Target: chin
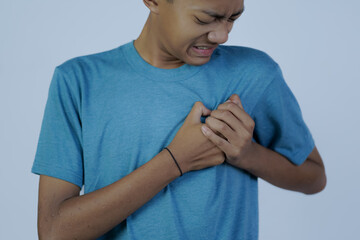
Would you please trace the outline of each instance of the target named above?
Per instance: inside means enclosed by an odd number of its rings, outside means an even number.
[[[210,61],[210,57],[208,58],[191,57],[188,57],[184,62],[189,65],[200,66],[205,64]]]
[[[188,62],[189,65],[200,66],[205,64],[209,62],[210,58],[208,59],[203,58],[203,59],[198,60],[196,61],[192,61]]]
[[[205,64],[207,63],[189,63],[189,65],[198,66],[200,66]]]

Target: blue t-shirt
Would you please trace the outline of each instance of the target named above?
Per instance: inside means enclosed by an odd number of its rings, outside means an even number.
[[[162,69],[154,67],[141,58],[131,41],[117,48],[104,52],[75,58],[67,61],[56,68],[50,86],[32,172],[58,178],[72,183],[84,188],[85,194],[104,187],[122,178],[150,160],[172,141],[196,101],[201,101],[209,110],[214,110],[234,93],[238,94],[246,111],[255,122],[254,141],[285,156],[288,160],[297,165],[302,164],[315,146],[312,136],[302,117],[301,111],[296,99],[284,80],[279,66],[265,52],[245,47],[220,45],[214,52],[209,62],[200,66],[186,65],[173,69]],[[258,239],[258,185],[256,177],[243,170],[225,163],[220,165],[196,171],[189,172],[171,182],[148,202],[100,239],[164,239],[169,240],[198,239],[240,239],[253,240]],[[202,117],[203,124],[206,118]]]

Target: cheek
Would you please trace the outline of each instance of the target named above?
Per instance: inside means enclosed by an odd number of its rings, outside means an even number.
[[[199,40],[199,38],[205,34],[206,34],[206,29],[203,27],[197,24],[190,19],[182,19],[177,22],[177,25],[173,25],[172,27],[174,34],[172,34],[175,39],[173,40],[177,41],[181,41],[188,42],[188,44],[192,44]]]

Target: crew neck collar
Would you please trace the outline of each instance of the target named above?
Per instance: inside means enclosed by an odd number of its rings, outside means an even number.
[[[156,67],[150,64],[143,59],[135,48],[134,43],[135,40],[133,40],[125,44],[124,44],[122,48],[124,56],[133,69],[139,74],[147,78],[158,81],[162,81],[166,82],[173,81],[179,81],[184,80],[189,78],[208,66],[208,63],[198,66],[193,65],[185,64],[177,68],[169,69],[164,69]]]

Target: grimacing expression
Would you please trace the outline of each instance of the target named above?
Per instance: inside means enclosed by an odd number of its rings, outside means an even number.
[[[194,49],[194,45],[198,47],[203,46],[216,48],[220,44],[225,43],[236,19],[239,18],[244,10],[244,0],[174,0],[172,4],[165,0],[163,4],[159,4],[159,8],[157,32],[164,51],[175,57],[169,61],[177,59],[185,63],[192,65],[200,65],[204,64],[210,60],[211,55],[201,54],[205,51]]]

